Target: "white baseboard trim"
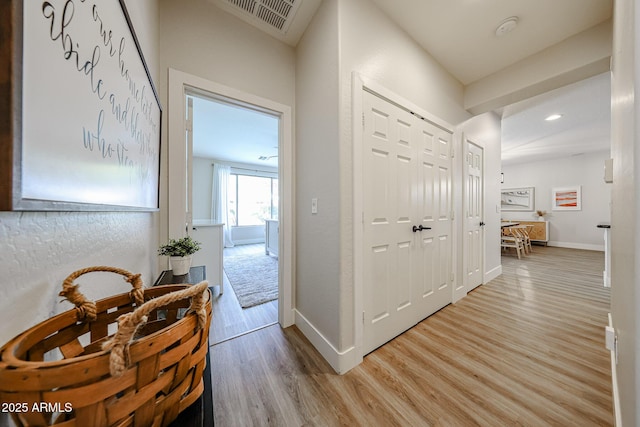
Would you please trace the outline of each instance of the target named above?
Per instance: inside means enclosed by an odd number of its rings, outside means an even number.
[[[567,242],[549,241],[547,245],[557,247],[577,249],[597,251],[605,252],[605,249],[604,245],[597,245],[577,243]]]
[[[616,356],[615,351],[610,351],[611,363],[612,388],[612,392],[614,411],[614,425],[618,427],[622,427],[621,411],[620,404],[620,397],[617,378],[617,367]],[[608,315],[609,322],[609,326],[613,329],[612,317],[610,312]]]
[[[298,310],[295,310],[295,324],[305,336],[331,366],[335,372],[342,375],[362,362],[363,356],[358,354],[357,347],[353,346],[342,352],[338,351],[322,334],[318,329],[313,326]]]
[[[494,279],[498,277],[502,274],[502,265],[498,265],[498,266],[484,273],[484,282],[482,283],[487,283]]]

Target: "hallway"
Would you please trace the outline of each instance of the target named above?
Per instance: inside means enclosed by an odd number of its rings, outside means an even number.
[[[215,422],[220,425],[501,425],[539,426],[544,425],[613,425],[609,352],[604,348],[604,330],[609,309],[609,290],[602,287],[603,252],[537,246],[527,259],[504,256],[502,276],[478,288],[454,305],[449,305],[402,335],[367,356],[362,364],[342,376],[335,374],[295,326],[284,330],[275,325],[211,347]]]

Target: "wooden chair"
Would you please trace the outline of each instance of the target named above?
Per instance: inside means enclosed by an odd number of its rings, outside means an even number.
[[[529,234],[529,227],[533,228],[532,226],[522,225],[510,227],[511,234],[514,234],[522,240],[523,246],[526,253],[532,253],[532,247],[531,240]]]
[[[524,243],[523,239],[517,235],[517,233],[510,229],[514,227],[506,227],[502,229],[501,244],[501,248],[505,250],[512,248],[516,249],[516,253],[519,259],[521,259],[521,253],[526,254]]]

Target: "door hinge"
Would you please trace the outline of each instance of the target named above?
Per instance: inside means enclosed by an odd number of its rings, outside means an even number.
[[[363,310],[362,315],[362,322],[364,325],[365,321],[365,313]]]
[[[364,129],[365,125],[365,115],[363,111],[362,116],[362,126]]]

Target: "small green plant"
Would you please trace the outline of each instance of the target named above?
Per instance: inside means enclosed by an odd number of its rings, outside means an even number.
[[[179,239],[170,239],[168,244],[162,245],[158,250],[158,255],[169,256],[176,256],[181,257],[193,254],[198,251],[201,247],[201,243],[193,240],[191,236],[187,236]]]

